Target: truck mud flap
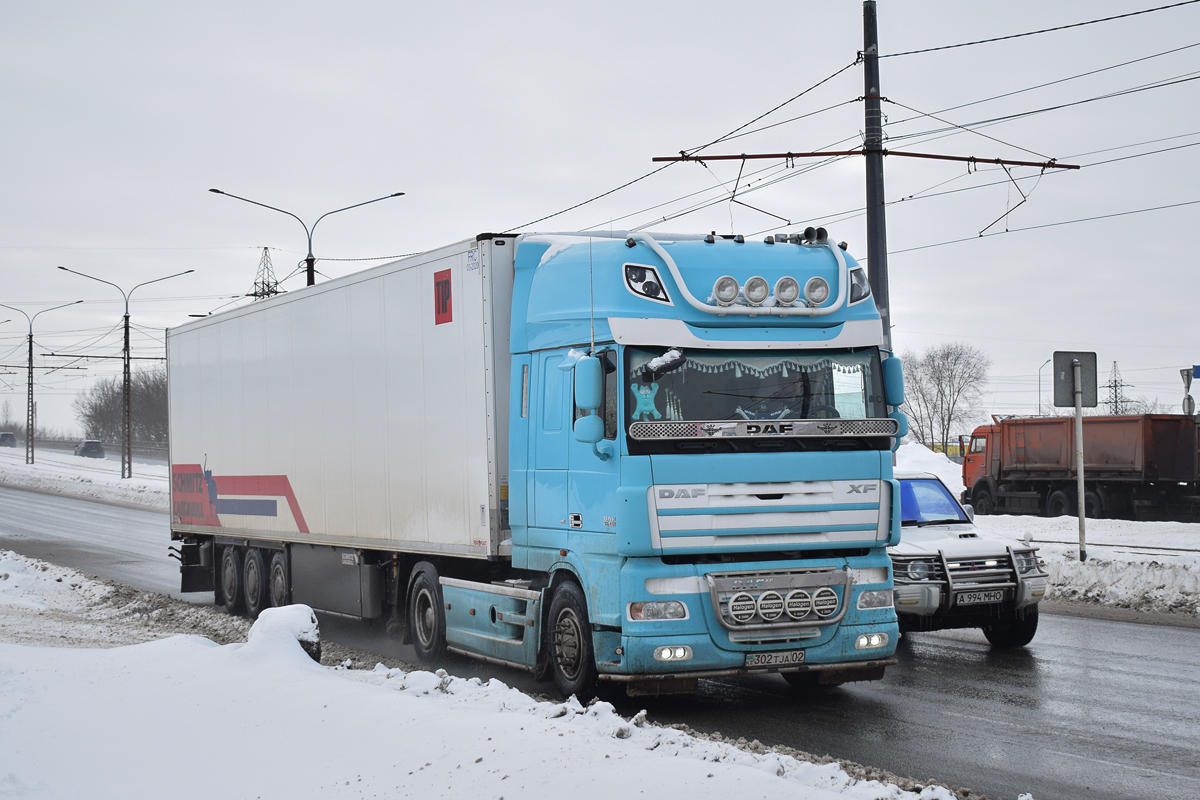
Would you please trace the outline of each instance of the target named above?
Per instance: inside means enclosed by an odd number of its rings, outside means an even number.
[[[536,666],[540,629],[541,592],[522,588],[440,577],[445,608],[447,650],[489,662],[530,670]]]

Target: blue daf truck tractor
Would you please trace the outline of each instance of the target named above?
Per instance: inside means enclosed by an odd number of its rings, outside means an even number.
[[[489,234],[184,325],[167,333],[171,408],[172,526],[185,591],[213,591],[230,612],[254,615],[269,606],[303,602],[320,611],[363,619],[382,618],[430,664],[448,651],[529,671],[584,701],[608,681],[635,695],[690,692],[699,678],[776,672],[795,687],[878,679],[892,663],[898,635],[888,548],[900,542],[900,514],[890,450],[906,430],[900,361],[881,349],[882,327],[863,269],[819,228],[750,242],[741,236],[616,234]],[[345,429],[311,437],[318,420],[343,419]]]

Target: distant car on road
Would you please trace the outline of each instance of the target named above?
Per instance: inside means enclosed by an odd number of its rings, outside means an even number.
[[[902,536],[900,544],[889,550],[893,565],[895,607],[901,631],[927,631],[956,628],[981,628],[988,641],[995,647],[1022,647],[1034,639],[1038,622],[1038,603],[1044,595],[1048,581],[1034,546],[1002,539],[981,537],[973,524],[973,509],[961,506],[942,482],[932,473],[896,473],[901,492]]]
[[[84,440],[75,446],[74,453],[76,456],[96,458],[105,458],[105,452],[102,443],[96,440]]]
[[[15,434],[11,432],[0,432],[0,446],[9,447],[16,447],[17,441]]]

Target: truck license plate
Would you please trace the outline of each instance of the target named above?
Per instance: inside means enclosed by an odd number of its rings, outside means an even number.
[[[961,606],[968,605],[994,603],[1002,602],[1004,599],[1004,590],[990,590],[988,591],[982,591],[964,592],[957,594],[957,605]]]
[[[792,651],[753,653],[746,653],[745,658],[745,667],[781,666],[802,664],[805,660],[805,650],[793,650]]]

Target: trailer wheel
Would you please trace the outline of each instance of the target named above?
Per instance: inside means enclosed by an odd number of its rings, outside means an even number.
[[[548,618],[549,626],[548,639],[553,680],[564,697],[575,696],[580,703],[588,703],[596,696],[598,679],[592,645],[591,630],[587,612],[586,598],[578,584],[570,579],[557,584],[551,599]]]
[[[262,551],[257,548],[247,548],[246,554],[243,560],[243,585],[245,597],[245,608],[247,616],[255,620],[264,608],[269,605],[269,582]]]
[[[431,664],[444,657],[446,623],[442,592],[436,568],[428,562],[421,562],[414,566],[408,601],[409,620],[412,642],[419,661],[423,664]]]
[[[1013,648],[1026,646],[1030,643],[1036,634],[1038,623],[1038,608],[1036,604],[1014,612],[1009,618],[984,626],[982,630],[986,639],[996,648]]]
[[[290,589],[287,578],[286,559],[282,552],[277,552],[272,557],[269,572],[269,587],[268,594],[271,607],[282,607],[290,604]]]
[[[985,488],[979,488],[975,490],[973,497],[973,507],[977,515],[990,515],[994,513],[994,502],[991,493]]]
[[[1100,497],[1095,491],[1086,491],[1084,497],[1085,516],[1089,518],[1101,518],[1104,516],[1102,502]]]
[[[1056,490],[1049,495],[1046,508],[1046,516],[1053,517],[1065,516],[1072,513],[1073,505],[1072,498],[1064,490]]]
[[[243,571],[242,558],[236,547],[228,545],[223,551],[220,579],[225,608],[230,615],[240,615],[244,606],[244,598],[242,582]]]

